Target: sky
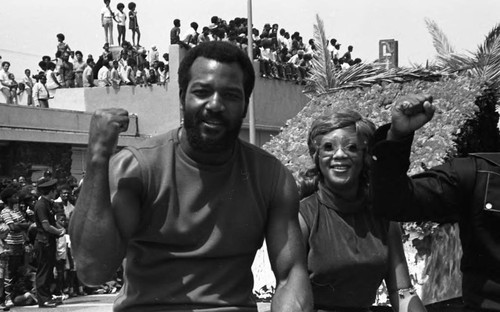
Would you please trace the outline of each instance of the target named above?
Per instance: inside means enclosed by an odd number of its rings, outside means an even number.
[[[500,20],[500,0],[352,0],[347,1],[325,0],[252,0],[252,14],[254,27],[261,30],[265,23],[277,23],[291,33],[299,31],[305,42],[312,38],[317,15],[323,20],[327,37],[337,39],[341,44],[341,55],[351,44],[354,48],[352,55],[366,61],[372,61],[378,58],[378,42],[382,39],[396,39],[399,45],[399,65],[424,64],[435,56],[432,39],[427,30],[424,19],[428,18],[434,20],[444,32],[456,50],[460,52],[475,51],[488,33]],[[11,71],[18,77],[28,68],[35,72],[42,55],[55,55],[57,42],[56,33],[65,33],[66,41],[73,50],[81,50],[85,56],[91,54],[98,56],[102,51],[104,32],[100,22],[100,11],[104,4],[102,0],[1,0],[0,11],[0,53],[2,60],[11,61]],[[169,34],[175,18],[181,19],[181,30],[188,31],[190,22],[195,21],[202,27],[210,24],[210,18],[216,15],[228,21],[236,17],[247,17],[248,0],[135,0],[141,34],[141,45],[149,49],[152,45],[156,45],[161,53],[168,52]],[[114,10],[120,1],[111,0],[111,6]],[[126,39],[130,42],[131,34],[127,28]],[[115,42],[117,33],[115,24],[114,34]]]

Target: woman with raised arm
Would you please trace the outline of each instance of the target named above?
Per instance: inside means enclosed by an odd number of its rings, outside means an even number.
[[[382,281],[386,282],[393,311],[426,311],[411,283],[403,249],[399,224],[373,215],[370,208],[371,202],[369,191],[369,173],[371,157],[368,151],[368,144],[375,131],[375,125],[355,111],[346,110],[322,116],[313,122],[308,135],[308,149],[315,165],[301,174],[300,189],[303,198],[300,205],[299,221],[307,251],[308,270],[313,292],[315,310],[323,312],[329,311],[342,312],[346,311],[368,312],[375,301],[377,291]]]

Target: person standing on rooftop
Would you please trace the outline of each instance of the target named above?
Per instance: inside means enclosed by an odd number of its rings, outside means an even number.
[[[104,27],[105,38],[105,42],[111,44],[109,45],[113,45],[113,24],[114,14],[110,7],[110,0],[104,0],[104,2],[105,6],[101,9],[101,22],[103,29]]]

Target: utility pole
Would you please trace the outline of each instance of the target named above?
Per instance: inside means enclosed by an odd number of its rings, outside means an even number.
[[[248,35],[247,33],[248,41],[247,52],[250,60],[253,65],[253,34],[252,29],[253,31],[252,12],[252,0],[248,0],[247,16],[247,27]],[[250,143],[255,145],[256,140],[255,125],[254,102],[254,98],[252,94],[249,99],[248,111],[249,129],[249,137]]]

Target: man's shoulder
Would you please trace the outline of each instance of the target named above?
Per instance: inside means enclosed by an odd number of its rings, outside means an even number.
[[[173,129],[161,134],[156,135],[146,139],[135,146],[129,146],[128,149],[145,150],[157,149],[176,142],[177,142],[177,136],[176,136],[178,129]]]
[[[50,201],[42,197],[40,199],[39,198],[35,204],[35,209],[37,210],[41,209],[45,209],[50,208]]]
[[[480,159],[487,162],[492,165],[499,167],[500,167],[500,153],[496,153],[495,152],[491,153],[473,153],[469,154],[469,156],[477,159]]]

